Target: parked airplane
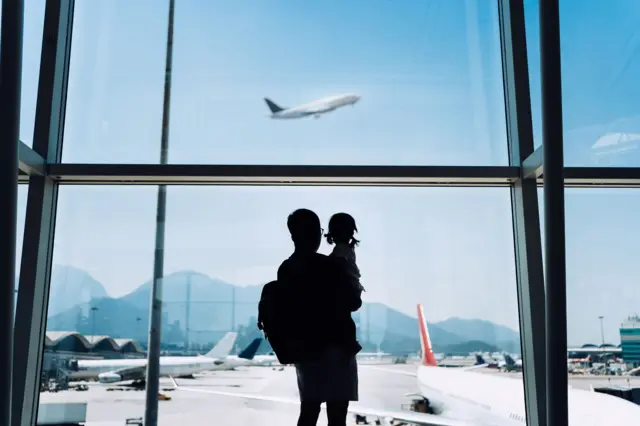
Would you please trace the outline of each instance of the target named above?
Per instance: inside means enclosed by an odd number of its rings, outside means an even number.
[[[358,416],[375,417],[390,426],[394,421],[428,426],[512,426],[526,424],[523,384],[520,380],[472,371],[483,367],[482,365],[462,368],[444,368],[438,367],[433,353],[422,306],[418,304],[418,319],[423,358],[423,365],[419,366],[416,373],[405,373],[398,370],[385,369],[385,371],[416,376],[419,393],[406,395],[422,398],[421,412],[386,410],[360,406],[356,404],[350,405],[349,412]],[[633,403],[618,397],[591,391],[569,388],[569,426],[609,426],[614,423],[619,426],[636,425],[640,416],[640,407]],[[188,391],[283,403],[300,404],[297,399],[203,389],[180,387],[171,376],[175,388]]]
[[[74,360],[70,362],[68,374],[72,380],[78,380],[97,379],[102,381],[99,376],[103,373],[123,372],[125,377],[133,376],[133,378],[124,378],[121,380],[130,380],[143,378],[145,374],[147,360],[144,358],[136,358],[134,359],[113,359],[91,360]],[[161,364],[169,362],[171,364],[175,358],[186,362],[197,359],[213,359],[218,361],[223,360],[229,355],[235,343],[237,336],[237,332],[228,332],[207,354],[194,357],[186,357],[160,356]],[[113,375],[113,379],[117,378]]]
[[[251,365],[258,366],[275,366],[280,365],[280,364],[275,354],[266,354],[264,355],[257,355],[255,356]]]
[[[244,350],[237,355],[229,355],[224,358],[224,362],[218,366],[217,366],[212,370],[227,370],[243,366],[248,366],[255,365],[255,355],[261,344],[263,339],[261,338],[255,338]]]
[[[506,371],[510,372],[512,371],[521,372],[523,367],[522,359],[514,360],[509,354],[505,353],[503,356],[504,361],[499,361],[498,366],[502,371]]]
[[[485,360],[484,356],[481,354],[475,354],[476,359],[476,363],[477,365],[481,364],[486,366],[487,368],[491,368],[495,369],[499,368],[499,362],[496,361],[492,359],[493,360],[489,362]]]
[[[270,117],[276,119],[292,119],[313,116],[318,119],[321,114],[327,113],[344,106],[353,105],[360,100],[361,96],[351,93],[347,93],[323,98],[306,104],[290,108],[281,107],[268,98],[263,98],[272,113]]]
[[[214,348],[205,355],[181,357],[177,356],[160,356],[160,376],[186,376],[209,370],[226,370],[245,365],[253,358],[261,342],[261,338],[256,339],[237,357],[228,355],[235,343],[237,333],[231,332],[226,334]],[[131,380],[141,380],[145,378],[147,359],[118,359],[116,360],[79,360],[71,376],[88,378],[97,376],[99,383],[113,383]]]

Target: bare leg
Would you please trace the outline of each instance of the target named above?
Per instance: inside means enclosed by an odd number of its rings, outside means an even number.
[[[349,401],[331,401],[327,403],[327,412],[328,426],[346,426],[346,419],[348,411]]]
[[[313,401],[301,401],[300,406],[300,412],[298,421],[297,426],[316,426],[320,411],[321,407],[321,403]]]

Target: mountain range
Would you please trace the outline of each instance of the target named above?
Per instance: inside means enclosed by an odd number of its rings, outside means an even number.
[[[259,333],[254,324],[262,285],[240,287],[193,271],[182,271],[165,276],[163,283],[162,339],[164,344],[173,345],[208,346],[230,329],[242,330],[240,343]],[[53,331],[65,331],[74,330],[87,335],[108,335],[115,338],[131,338],[146,343],[149,322],[149,307],[151,281],[144,283],[127,295],[117,298],[110,297],[104,286],[85,271],[74,267],[56,265],[53,271],[47,329]],[[466,353],[477,350],[520,352],[519,334],[511,329],[485,320],[453,318],[429,324],[432,343],[435,351],[447,353]],[[366,303],[354,316],[358,328],[359,340],[367,351],[379,349],[390,353],[416,353],[420,346],[417,333],[417,319],[380,303]]]

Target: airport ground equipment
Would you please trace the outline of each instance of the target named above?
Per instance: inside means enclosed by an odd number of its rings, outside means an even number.
[[[86,423],[87,402],[53,402],[41,401],[36,424],[37,426],[54,425],[80,425]]]

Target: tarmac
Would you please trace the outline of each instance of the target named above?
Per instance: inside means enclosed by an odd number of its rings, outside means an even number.
[[[192,392],[174,388],[169,379],[161,379],[160,387],[164,394],[170,396],[171,400],[158,402],[159,407],[158,424],[162,426],[208,426],[212,424],[231,426],[244,426],[248,424],[275,425],[296,425],[298,406],[284,403],[250,400],[234,397]],[[128,419],[144,417],[145,391],[125,390],[124,386],[88,383],[89,391],[77,391],[73,390],[40,394],[41,401],[51,401],[66,402],[87,401],[87,426],[123,426]],[[193,388],[210,389],[298,399],[295,370],[288,366],[282,371],[269,367],[248,367],[232,371],[211,372],[198,375],[193,379],[177,379],[179,386]],[[418,391],[415,377],[403,374],[395,374],[361,364],[359,371],[360,405],[397,410],[411,400],[405,394]],[[596,376],[570,376],[569,383],[576,388],[588,389],[592,386],[629,386],[640,387],[640,378]],[[411,373],[416,370],[416,365],[387,365],[383,368]],[[485,374],[501,375],[515,379],[521,379],[521,373],[501,373],[496,371],[484,370]],[[320,426],[326,425],[326,419],[321,412]],[[349,418],[349,424],[355,424],[355,419]]]
[[[275,425],[296,425],[298,406],[281,403],[241,399],[236,397],[190,392],[174,388],[169,379],[161,379],[160,385],[162,393],[172,398],[168,401],[159,401],[158,425],[163,426],[209,426],[213,424],[229,426],[244,426],[248,424]],[[72,402],[87,401],[87,426],[121,426],[126,424],[126,420],[144,416],[145,392],[137,390],[122,390],[125,386],[109,385],[88,382],[89,391],[77,391],[73,390],[40,394],[41,401]],[[194,379],[177,379],[179,386],[192,388],[209,389],[293,398],[298,398],[295,370],[288,366],[282,371],[268,367],[248,367],[230,371],[212,372],[196,375]],[[359,374],[360,402],[369,406],[392,409],[397,409],[410,400],[403,394],[417,391],[415,377],[361,368]],[[326,419],[322,412],[318,425],[326,425]],[[351,417],[350,424],[355,424],[355,420]]]

